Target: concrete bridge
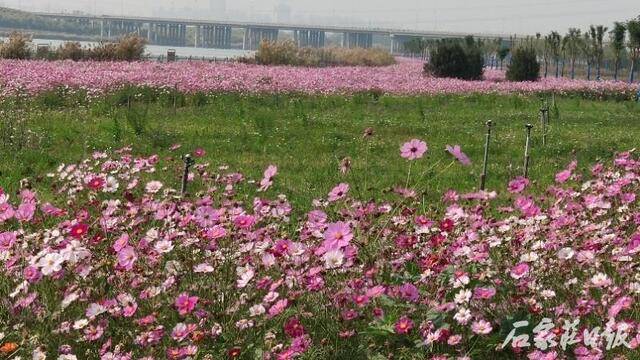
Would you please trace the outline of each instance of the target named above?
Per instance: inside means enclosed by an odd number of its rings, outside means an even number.
[[[142,17],[101,15],[103,16],[57,13],[33,13],[39,16],[57,20],[73,21],[100,29],[100,38],[106,40],[133,33],[147,38],[150,44],[173,46],[188,46],[226,49],[234,47],[246,50],[256,50],[262,40],[277,40],[282,33],[287,32],[293,33],[288,36],[301,47],[310,47],[319,48],[327,46],[328,33],[340,39],[337,44],[347,48],[370,48],[374,46],[387,47],[393,54],[400,54],[405,51],[404,44],[414,38],[429,39],[460,38],[469,35],[485,39],[509,39],[510,35],[419,31],[400,29],[372,28],[267,23],[190,19],[152,18]],[[232,43],[233,38],[242,39],[242,43]]]

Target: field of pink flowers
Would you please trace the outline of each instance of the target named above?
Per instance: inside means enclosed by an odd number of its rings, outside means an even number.
[[[101,62],[49,62],[0,60],[0,96],[22,93],[34,94],[60,87],[80,88],[92,93],[102,93],[126,84],[156,87],[175,87],[184,92],[211,92],[215,91],[234,92],[297,92],[318,94],[349,93],[373,90],[398,95],[464,93],[525,93],[546,92],[587,94],[594,97],[608,96],[632,98],[637,88],[624,82],[574,80],[549,78],[534,82],[513,83],[504,81],[504,72],[496,70],[487,70],[483,81],[466,81],[451,79],[439,79],[423,75],[421,61],[400,60],[397,65],[386,67],[342,67],[322,68],[276,67],[230,63],[188,62],[168,63],[143,62],[135,63]]]
[[[224,167],[214,168],[198,162],[188,177],[192,194],[182,198],[172,187],[180,173],[182,161],[155,156],[136,158],[124,149],[111,153],[98,153],[77,164],[60,165],[52,174],[56,199],[43,199],[27,183],[17,195],[0,192],[0,356],[16,354],[35,359],[185,359],[190,358],[305,359],[419,358],[448,359],[520,358],[533,360],[575,358],[585,360],[632,354],[640,343],[639,301],[640,293],[640,206],[640,161],[630,152],[617,154],[612,162],[595,164],[583,175],[574,161],[555,176],[555,183],[541,196],[530,195],[528,179],[516,178],[495,192],[459,193],[452,189],[443,195],[439,211],[423,207],[411,190],[420,179],[408,176],[406,187],[393,201],[357,200],[349,190],[354,184],[341,183],[319,195],[310,212],[296,216],[285,195],[272,193],[271,185],[279,180],[277,165],[267,166],[262,179],[249,179]],[[428,144],[417,139],[401,145],[397,160],[406,162],[408,174],[433,166],[427,160]],[[470,163],[459,146],[448,147],[455,167]],[[249,187],[259,188],[260,197],[251,199],[244,195]]]

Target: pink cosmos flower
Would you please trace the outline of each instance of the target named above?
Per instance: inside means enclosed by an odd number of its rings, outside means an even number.
[[[324,240],[320,247],[316,250],[315,254],[319,256],[331,250],[340,249],[348,245],[353,238],[350,225],[344,222],[330,223],[324,233]]]
[[[178,311],[181,316],[184,316],[190,313],[194,310],[197,303],[199,299],[197,296],[190,296],[185,292],[179,295],[176,299],[174,304]]]
[[[523,277],[528,273],[530,268],[528,264],[523,262],[522,262],[513,267],[510,272],[511,277],[515,279],[519,279]]]
[[[23,222],[28,222],[32,220],[35,213],[36,208],[35,203],[31,202],[22,202],[18,207],[14,215],[17,220]]]
[[[556,182],[561,184],[562,183],[566,182],[571,176],[573,171],[577,167],[577,163],[576,161],[572,161],[567,167],[566,169],[556,174],[555,178]]]
[[[288,305],[288,300],[286,299],[281,299],[269,308],[268,313],[269,317],[272,318],[283,312],[287,307]]]
[[[124,247],[128,245],[129,238],[128,234],[124,233],[114,242],[114,243],[112,247],[113,249],[116,253],[121,251]]]
[[[117,253],[118,266],[123,269],[127,271],[132,270],[133,266],[137,259],[137,255],[133,247],[128,245],[123,248]]]
[[[273,183],[273,179],[277,173],[278,168],[274,165],[269,165],[265,171],[264,172],[262,180],[260,182],[260,186],[259,191],[266,191]]]
[[[194,156],[197,157],[204,157],[206,155],[206,151],[202,148],[196,148],[193,153]]]
[[[16,236],[15,232],[11,231],[10,232],[6,232],[0,233],[0,251],[6,251],[10,250],[13,246],[16,240]]]
[[[154,194],[158,192],[163,186],[163,184],[159,181],[150,181],[145,185],[145,189],[147,193]]]
[[[453,147],[449,145],[446,145],[446,150],[459,161],[462,165],[467,166],[471,165],[471,162],[467,155],[463,153],[460,146],[458,145],[454,145]]]
[[[608,313],[609,318],[614,318],[623,310],[630,309],[633,303],[633,299],[629,296],[622,296],[609,308]]]
[[[24,269],[23,274],[24,278],[30,283],[35,283],[39,281],[42,277],[42,274],[38,268],[34,266],[29,266]]]
[[[219,211],[210,206],[200,206],[195,210],[194,214],[194,221],[201,227],[205,228],[209,228],[213,226],[219,222],[220,216]]]
[[[413,160],[422,158],[424,154],[428,149],[426,142],[417,139],[413,139],[408,142],[404,143],[400,148],[401,156],[402,157],[409,160]]]
[[[492,331],[492,327],[490,323],[486,321],[481,319],[482,320],[474,321],[471,326],[471,330],[475,333],[480,335],[484,335],[488,334]]]
[[[530,181],[526,178],[521,176],[518,176],[518,177],[509,182],[508,189],[509,192],[514,193],[519,193],[523,191],[528,185]]]
[[[406,316],[402,316],[395,324],[394,326],[394,330],[396,334],[406,334],[410,333],[414,326],[414,324],[412,320]]]
[[[234,220],[234,225],[239,228],[243,229],[247,229],[252,227],[255,224],[256,220],[254,216],[250,215],[238,215]]]
[[[334,202],[340,199],[344,198],[349,190],[349,185],[345,183],[340,183],[331,190],[328,195],[328,201],[330,202]]]
[[[478,287],[474,289],[474,291],[473,295],[474,299],[491,299],[496,293],[496,292],[495,288],[491,287]]]
[[[0,223],[2,223],[14,217],[15,213],[15,212],[13,208],[9,203],[4,202],[0,202]]]

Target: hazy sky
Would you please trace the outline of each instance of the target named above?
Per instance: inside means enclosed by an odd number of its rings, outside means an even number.
[[[584,28],[590,24],[604,24],[608,26],[617,20],[625,20],[640,15],[640,0],[473,0],[321,0],[226,0],[227,11],[225,17],[234,20],[256,19],[263,21],[274,21],[286,15],[291,23],[342,23],[365,24],[380,27],[465,32],[476,32],[510,34],[531,34],[553,30],[565,31],[569,27],[579,27]],[[45,11],[78,10],[103,14],[127,14],[145,16],[163,13],[186,15],[192,14],[204,17],[202,10],[209,8],[209,0],[0,0],[0,4],[23,9]],[[291,10],[277,13],[277,5]]]

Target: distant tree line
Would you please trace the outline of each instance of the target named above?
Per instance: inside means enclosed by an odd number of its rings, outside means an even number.
[[[481,39],[474,40],[474,48],[481,51],[486,68],[505,69],[505,64],[512,65],[513,61],[534,60],[539,62],[540,77],[569,77],[573,79],[580,77],[588,80],[601,79],[605,77],[616,80],[635,81],[640,55],[640,17],[624,22],[615,22],[611,28],[603,25],[592,25],[586,30],[570,28],[564,36],[555,30],[544,36],[540,34],[524,38],[498,39],[491,40]],[[457,46],[451,45],[457,43],[462,49],[467,39],[431,40],[414,38],[404,43],[404,49],[407,54],[427,60],[432,65],[427,65],[426,69],[433,73],[439,73],[435,69],[443,58],[454,56],[449,60],[455,64],[464,63],[467,59],[457,59],[453,53],[463,54]],[[519,68],[535,69],[534,64],[518,64]],[[516,58],[516,49],[523,49]],[[452,77],[468,78],[468,76],[457,75]]]
[[[3,28],[15,30],[19,29],[24,30],[30,30],[65,33],[79,35],[99,35],[99,28],[80,23],[75,21],[67,20],[55,20],[46,18],[26,12],[0,7],[0,28]]]

